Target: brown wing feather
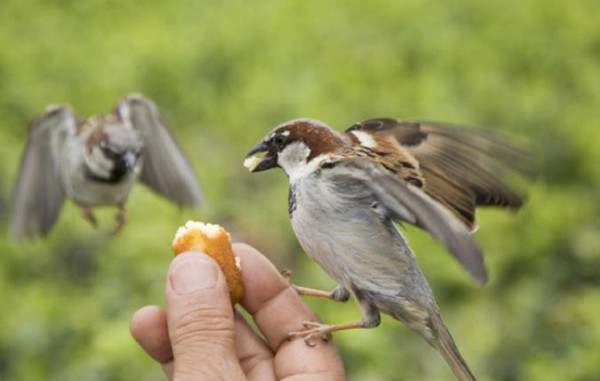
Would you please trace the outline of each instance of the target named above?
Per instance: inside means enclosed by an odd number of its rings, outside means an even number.
[[[422,189],[437,201],[449,209],[471,229],[475,229],[475,207],[480,206],[495,206],[516,209],[522,207],[523,197],[507,185],[504,180],[505,175],[512,171],[527,173],[529,159],[526,153],[512,146],[491,132],[479,129],[467,128],[432,122],[404,121],[387,118],[380,118],[360,122],[349,128],[346,132],[359,131],[369,132],[378,144],[378,149],[381,142],[386,141],[398,144],[392,150],[415,160],[418,164],[418,172],[424,180]],[[391,155],[387,155],[382,160],[387,160]]]

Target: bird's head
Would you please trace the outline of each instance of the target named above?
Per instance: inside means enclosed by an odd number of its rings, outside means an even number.
[[[117,182],[127,174],[139,170],[143,145],[141,137],[137,131],[112,115],[109,115],[99,120],[95,119],[90,120],[92,130],[86,142],[86,148],[84,152],[86,163],[91,176],[101,181],[112,182]]]
[[[287,174],[291,178],[299,176],[310,170],[311,164],[315,164],[338,150],[344,143],[339,134],[320,121],[308,119],[297,119],[281,124],[264,137],[261,142],[254,146],[246,156],[244,166],[251,172],[258,172],[280,166]]]

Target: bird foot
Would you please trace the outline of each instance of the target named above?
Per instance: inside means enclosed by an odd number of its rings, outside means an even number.
[[[335,325],[330,325],[317,322],[309,321],[304,321],[303,324],[304,329],[297,331],[293,331],[288,334],[288,339],[303,338],[307,346],[313,347],[316,346],[315,340],[321,340],[325,342],[331,340],[331,332],[336,331]]]
[[[304,330],[290,332],[288,335],[288,339],[303,338],[306,344],[313,348],[316,344],[315,340],[320,339],[324,341],[329,341],[331,338],[331,333],[337,331],[362,328],[367,328],[370,326],[361,321],[359,322],[344,323],[338,324],[327,324],[311,321],[303,321]]]
[[[288,269],[285,269],[280,271],[280,273],[287,283],[291,286],[293,286],[292,281],[291,283],[292,271]]]
[[[81,214],[84,220],[86,220],[93,228],[97,228],[98,226],[98,222],[91,208],[83,207],[81,207]]]
[[[289,270],[282,270],[281,274],[287,282],[289,286],[295,290],[299,295],[304,296],[309,296],[336,301],[339,302],[344,302],[348,300],[351,294],[343,287],[338,287],[332,291],[326,291],[294,285],[291,280],[292,272]]]
[[[116,221],[117,221],[117,225],[114,231],[113,230],[113,235],[116,235],[120,233],[124,226],[127,220],[127,211],[124,207],[120,207],[115,217]]]

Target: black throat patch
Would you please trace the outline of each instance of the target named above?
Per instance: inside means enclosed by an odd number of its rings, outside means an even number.
[[[116,184],[120,182],[124,178],[128,171],[123,168],[115,167],[111,172],[109,178],[102,177],[95,174],[85,165],[85,177],[90,180],[95,182],[109,184]]]
[[[292,217],[293,213],[296,209],[296,194],[295,185],[290,185],[289,191],[288,194],[288,212],[290,217]]]

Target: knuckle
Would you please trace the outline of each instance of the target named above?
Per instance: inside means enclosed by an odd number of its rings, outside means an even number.
[[[188,356],[183,358],[178,359],[175,364],[174,380],[190,380],[194,379],[201,380],[230,381],[245,380],[242,374],[237,371],[234,358],[211,353],[200,359],[197,356],[193,357]]]
[[[271,362],[273,358],[272,354],[267,352],[260,352],[258,353],[253,353],[247,356],[239,358],[239,361],[245,374],[250,374],[258,367],[262,364]]]
[[[234,337],[234,327],[232,318],[224,311],[219,311],[212,308],[196,308],[181,315],[173,325],[171,332],[171,339],[173,346],[177,346],[181,344],[200,343],[204,345],[211,343],[224,346],[233,345]]]

